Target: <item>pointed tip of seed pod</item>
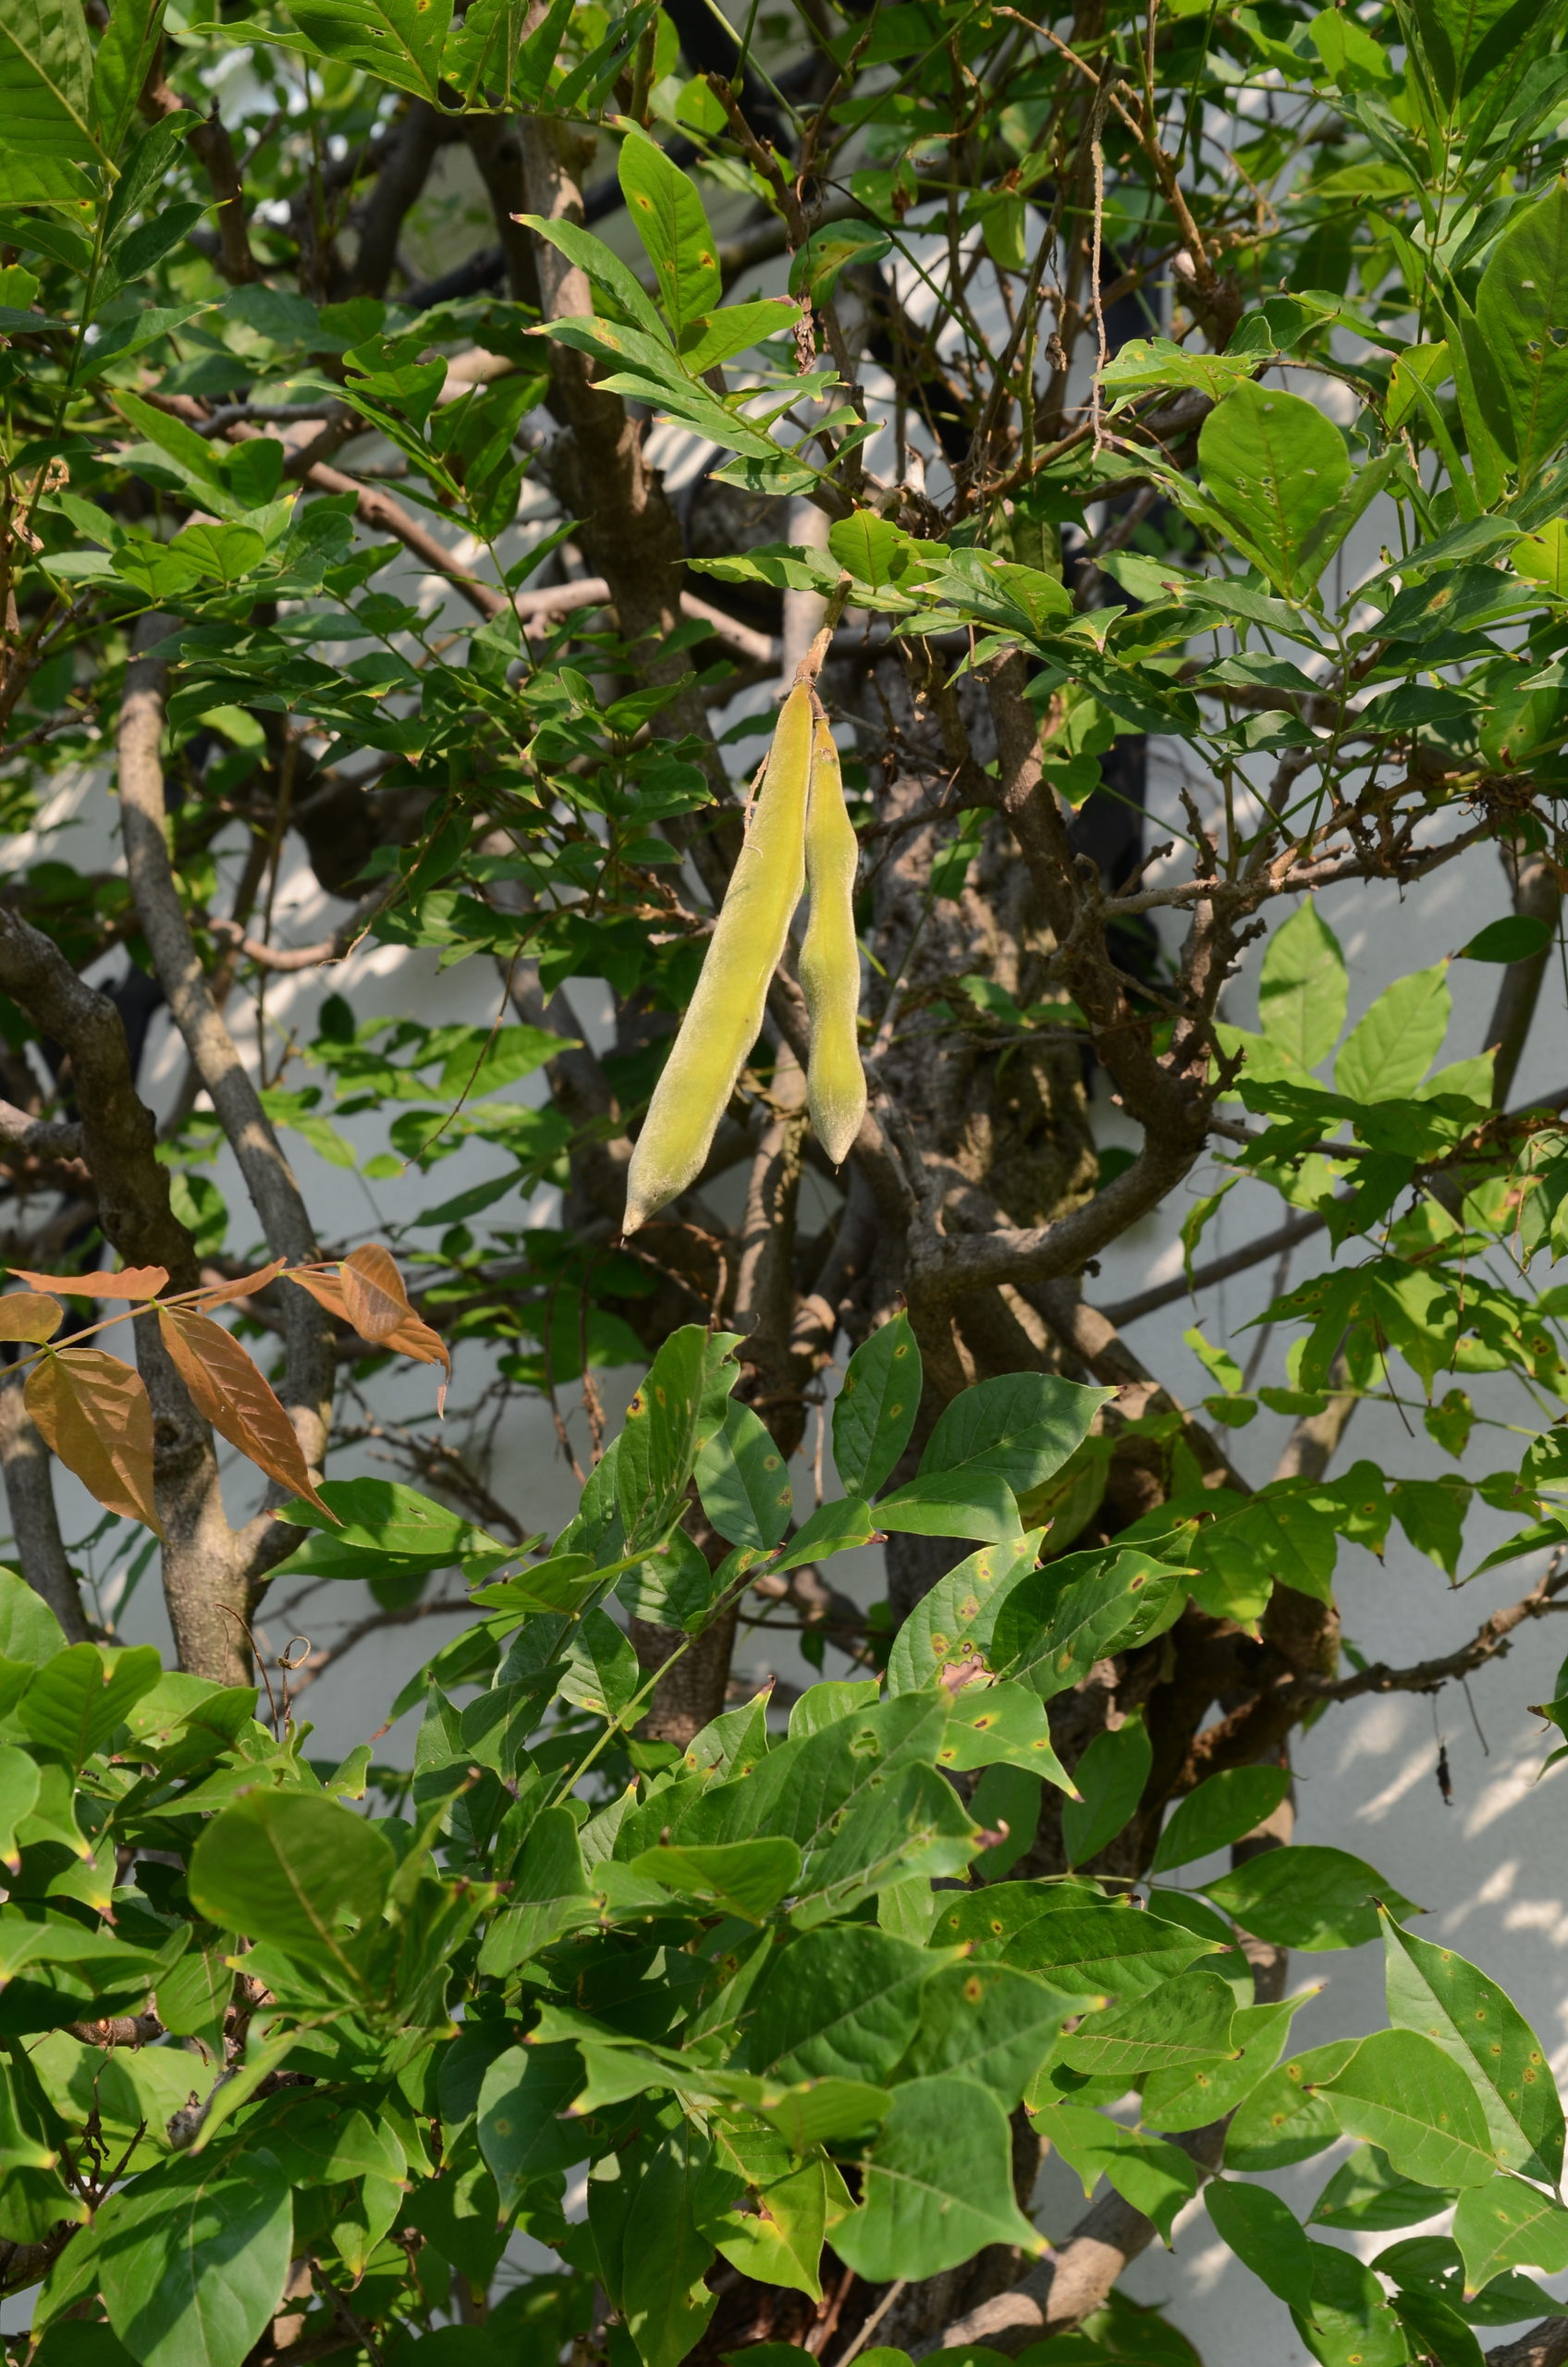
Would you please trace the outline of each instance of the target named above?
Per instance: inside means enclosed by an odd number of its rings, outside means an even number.
[[[653,1210],[639,1199],[629,1197],[626,1208],[621,1229],[622,1238],[628,1236],[640,1230]]]
[[[822,1107],[820,1097],[813,1097],[811,1103],[812,1127],[834,1168],[842,1166],[856,1140],[865,1115],[866,1098],[863,1081],[861,1092],[847,1101],[836,1098],[832,1107]]]

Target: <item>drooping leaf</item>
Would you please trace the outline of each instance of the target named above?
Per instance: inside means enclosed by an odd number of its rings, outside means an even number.
[[[413,1312],[398,1269],[389,1251],[377,1244],[360,1245],[345,1257],[339,1269],[338,1282],[348,1317],[360,1336],[373,1343],[386,1343]]]
[[[24,1401],[42,1435],[61,1461],[106,1508],[162,1534],[153,1494],[153,1440],[152,1412],[144,1383],[133,1367],[100,1349],[47,1350],[31,1370],[24,1387]]]
[[[1151,1639],[1179,1616],[1185,1600],[1183,1576],[1147,1552],[1130,1549],[1105,1554],[1082,1554],[1041,1566],[1011,1590],[998,1615],[993,1636],[993,1657],[998,1674],[1019,1678],[1047,1701],[1074,1685],[1100,1656]]]
[[[143,1268],[127,1268],[116,1273],[101,1270],[80,1276],[49,1275],[12,1267],[11,1275],[32,1290],[64,1296],[141,1303],[154,1298],[169,1281],[167,1269],[155,1266]]]
[[[547,1808],[533,1822],[514,1875],[507,1907],[493,1920],[480,1948],[479,1969],[486,1975],[505,1976],[562,1934],[597,1918],[597,1902],[588,1878],[576,1822],[565,1807]]]
[[[299,0],[289,10],[308,49],[341,66],[364,69],[394,86],[439,105],[442,53],[452,14],[449,0]]]
[[[1272,2071],[1240,2103],[1226,2137],[1226,2166],[1249,2174],[1289,2166],[1326,2150],[1341,2134],[1339,2122],[1321,2089],[1352,2056],[1358,2042],[1354,2038],[1332,2042],[1293,2057]]]
[[[1018,2209],[1011,2184],[1010,2136],[1006,2113],[991,2091],[975,2080],[947,2073],[909,2081],[895,2090],[891,2105],[862,2168],[864,2203],[833,2228],[833,2245],[849,2265],[871,2282],[933,2275],[965,2261],[988,2243],[1012,2244],[1037,2257],[1045,2243]]]
[[[677,1517],[701,1447],[724,1420],[736,1368],[726,1361],[736,1343],[733,1335],[708,1332],[703,1326],[689,1325],[674,1332],[662,1345],[647,1376],[631,1402],[618,1449],[616,1477],[618,1496],[629,1552],[657,1541]]]
[[[229,1332],[193,1309],[158,1309],[159,1332],[200,1413],[251,1462],[299,1498],[333,1516],[317,1493],[301,1448],[287,1412],[243,1345]]]
[[[1035,1566],[1043,1530],[1025,1531],[1015,1548],[986,1546],[958,1564],[922,1598],[900,1626],[888,1658],[888,1681],[891,1692],[905,1691],[928,1685],[945,1667],[961,1669],[971,1660],[989,1666],[989,1651],[996,1617],[1009,1591]]]
[[[681,1895],[696,1897],[746,1919],[760,1922],[799,1883],[802,1862],[800,1850],[792,1841],[782,1837],[758,1838],[707,1848],[654,1847],[631,1861],[631,1870]]]
[[[1476,321],[1497,391],[1488,411],[1488,423],[1500,444],[1516,460],[1521,486],[1527,486],[1560,448],[1568,431],[1568,356],[1559,341],[1568,316],[1568,193],[1554,187],[1513,215],[1493,250],[1476,294]]]
[[[1287,2306],[1304,2314],[1310,2312],[1313,2289],[1313,2249],[1302,2226],[1282,2199],[1268,2189],[1217,2177],[1205,2189],[1205,2201],[1216,2228],[1231,2251]]]
[[[88,192],[84,177],[75,168],[93,157],[95,145],[90,123],[91,52],[82,18],[67,0],[19,0],[0,18],[0,105],[7,129],[0,168],[0,198],[8,202],[46,204],[81,198]]]
[[[1084,1865],[1121,1832],[1135,1812],[1152,1765],[1152,1746],[1141,1715],[1134,1714],[1096,1736],[1074,1769],[1074,1779],[1082,1798],[1069,1801],[1062,1809],[1062,1834],[1070,1866]]]
[[[1035,2127],[1080,2177],[1086,2199],[1103,2175],[1123,2199],[1152,2220],[1169,2245],[1176,2215],[1198,2189],[1198,2170],[1189,2154],[1160,2138],[1146,2135],[1084,2105],[1033,2095],[1026,2102]]]

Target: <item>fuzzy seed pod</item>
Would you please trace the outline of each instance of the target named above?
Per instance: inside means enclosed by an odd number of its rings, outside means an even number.
[[[825,717],[815,721],[805,853],[811,913],[800,964],[801,981],[810,1013],[811,1030],[807,1084],[811,1124],[836,1167],[844,1160],[864,1118],[867,1092],[858,1048],[857,1020],[862,974],[852,907],[859,845],[845,805],[839,754]]]
[[[655,1091],[630,1163],[624,1232],[630,1233],[696,1180],[745,1060],[761,1030],[767,988],[783,951],[790,924],[803,887],[805,823],[812,768],[813,713],[811,691],[802,685],[791,692],[780,711],[764,779],[692,998]]]

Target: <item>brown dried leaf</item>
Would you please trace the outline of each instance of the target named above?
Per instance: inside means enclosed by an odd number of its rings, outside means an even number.
[[[29,1292],[20,1292],[0,1298],[0,1340],[42,1343],[52,1338],[64,1318],[64,1310],[54,1298]]]
[[[205,1289],[198,1304],[203,1308],[227,1303],[255,1294],[277,1277],[284,1270],[285,1259],[278,1258],[251,1273]]]
[[[316,1270],[288,1269],[282,1277],[303,1288],[337,1320],[349,1325],[351,1319],[336,1275],[329,1275]]]
[[[194,1310],[159,1308],[159,1326],[164,1342],[197,1407],[216,1430],[264,1473],[336,1521],[312,1484],[303,1453],[285,1408],[245,1348],[228,1331]]]
[[[391,1253],[379,1245],[362,1245],[349,1254],[339,1268],[340,1287],[350,1318],[361,1337],[374,1343],[385,1343],[413,1313],[400,1274]]]
[[[10,1269],[12,1276],[34,1290],[72,1297],[141,1302],[153,1299],[170,1280],[167,1269],[154,1266],[127,1269],[117,1273],[100,1272],[78,1277],[42,1274],[17,1268]]]
[[[24,1387],[24,1402],[43,1438],[62,1462],[108,1510],[141,1522],[162,1536],[153,1498],[153,1443],[151,1407],[141,1376],[131,1366],[100,1349],[67,1348],[47,1353],[32,1369]]]

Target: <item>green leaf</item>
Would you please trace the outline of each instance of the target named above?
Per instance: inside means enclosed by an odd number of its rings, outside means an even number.
[[[1000,1478],[1020,1497],[1054,1476],[1087,1436],[1097,1411],[1117,1393],[1109,1389],[1084,1387],[1050,1375],[1019,1373],[984,1380],[962,1392],[942,1412],[920,1461],[921,1478],[938,1474],[986,1474]]]
[[[846,1925],[806,1932],[772,1958],[755,2000],[745,2051],[746,2067],[790,2081],[830,2077],[874,2084],[887,2079],[910,2046],[918,2023],[921,1990],[937,1963],[930,1952],[864,1925]]]
[[[1391,1919],[1385,1924],[1388,2007],[1390,2023],[1424,2033],[1476,2079],[1482,2106],[1501,2157],[1510,2167],[1528,2168],[1532,2155],[1554,2182],[1561,2176],[1564,2146],[1564,2115],[1552,2072],[1534,2030],[1497,1984],[1452,1950],[1404,1933]]]
[[[717,2159],[712,2144],[689,2123],[664,2139],[636,2192],[620,2300],[644,2367],[679,2367],[716,2304],[703,2279],[713,2260],[713,2234],[741,2193],[741,2180]]]
[[[1232,2252],[1280,2300],[1302,2314],[1310,2313],[1313,2287],[1313,2249],[1302,2227],[1284,2201],[1269,2189],[1217,2177],[1205,2189],[1205,2201],[1217,2231]]]
[[[605,1610],[594,1605],[571,1629],[566,1669],[556,1685],[559,1697],[575,1706],[614,1721],[618,1719],[635,1697],[643,1682],[643,1672],[629,1637]]]
[[[310,48],[335,63],[369,71],[380,80],[439,105],[442,54],[452,15],[451,0],[290,0],[289,11]]]
[[[1340,2134],[1339,2124],[1320,2087],[1351,2059],[1359,2042],[1353,2039],[1335,2042],[1295,2056],[1270,2073],[1241,2102],[1226,2136],[1226,2167],[1250,2173],[1287,2167],[1324,2151]]]
[[[1035,2258],[1045,2250],[1044,2241],[1019,2211],[1012,2189],[1010,2131],[1006,2114],[993,2093],[975,2080],[949,2073],[912,2080],[895,2090],[888,2113],[862,2167],[864,2203],[833,2228],[833,2246],[848,2265],[871,2283],[925,2276],[960,2265],[989,2243],[1014,2244]]]
[[[1004,1683],[993,1686],[965,1687],[953,1698],[945,1741],[937,1755],[939,1766],[962,1772],[978,1768],[1009,1767],[1045,1779],[1076,1799],[1076,1788],[1054,1751],[1046,1707],[1024,1685]],[[978,1794],[972,1804],[979,1815]]]
[[[900,2081],[956,2071],[979,2081],[996,2094],[1006,2111],[1015,2107],[1051,2048],[1064,2020],[1077,2002],[1040,1981],[1002,1964],[965,1962],[947,1966],[931,1974],[919,1993],[919,2029],[897,2072]]]
[[[724,1420],[737,1369],[729,1360],[736,1337],[691,1324],[677,1331],[665,1342],[629,1407],[617,1457],[617,1492],[629,1552],[657,1542],[679,1517],[700,1449]]]
[[[1514,215],[1492,251],[1476,293],[1475,316],[1497,390],[1487,415],[1494,436],[1516,462],[1521,489],[1528,486],[1561,447],[1568,431],[1568,354],[1558,342],[1568,313],[1568,192],[1559,185]]]
[[[1350,463],[1343,435],[1317,406],[1303,398],[1248,383],[1236,386],[1207,417],[1199,434],[1198,455],[1207,497],[1239,546],[1279,590],[1301,598],[1310,594],[1338,543],[1325,530],[1325,521],[1350,486]]]
[[[597,1897],[590,1886],[576,1821],[565,1807],[545,1809],[533,1824],[513,1878],[509,1905],[493,1920],[480,1949],[479,1970],[486,1976],[506,1976],[564,1933],[597,1919]]]
[[[1228,1770],[1207,1779],[1178,1803],[1161,1835],[1149,1870],[1158,1874],[1205,1858],[1255,1830],[1277,1810],[1291,1787],[1290,1771],[1282,1767],[1258,1766]]]
[[[1419,1085],[1443,1045],[1452,1007],[1444,963],[1399,978],[1379,996],[1348,1036],[1336,1061],[1334,1080],[1337,1092],[1364,1103],[1409,1095]]]
[[[1483,2184],[1493,2177],[1498,2163],[1474,2082],[1435,2042],[1409,2030],[1390,2030],[1363,2040],[1351,2060],[1318,2090],[1343,2130],[1381,2148],[1396,2171],[1420,2183],[1451,2188]]]
[[[730,1543],[767,1550],[777,1546],[786,1534],[792,1508],[792,1490],[781,1453],[757,1415],[746,1404],[731,1400],[721,1427],[704,1443],[696,1458],[695,1476],[704,1510],[717,1534]]]
[[[1397,1918],[1416,1909],[1362,1860],[1338,1849],[1314,1845],[1295,1845],[1261,1854],[1202,1887],[1204,1894],[1223,1912],[1257,1938],[1292,1948],[1324,1950],[1354,1947],[1378,1935],[1379,1901]]]
[[[1129,2085],[1148,2073],[1236,2057],[1231,2030],[1237,2006],[1229,1984],[1216,1973],[1199,1966],[1110,2012],[1091,2017],[1060,2047],[1060,2060],[1089,2077],[1124,2076]]]
[[[814,305],[829,301],[840,273],[852,264],[867,264],[880,261],[892,248],[891,235],[866,222],[852,219],[816,228],[791,259],[789,285],[791,296],[808,292]]]
[[[158,1649],[150,1645],[114,1652],[84,1642],[56,1655],[36,1672],[12,1717],[24,1737],[80,1770],[125,1721],[131,1708],[158,1683],[163,1671]]]
[[[1031,1572],[1009,1594],[996,1619],[992,1652],[998,1673],[1027,1683],[1046,1701],[1072,1687],[1099,1657],[1151,1639],[1179,1618],[1186,1601],[1185,1576],[1146,1552],[1130,1549],[1119,1551],[1074,1555]]]
[[[1338,938],[1319,915],[1315,900],[1309,897],[1268,941],[1259,974],[1259,1021],[1265,1037],[1297,1069],[1311,1073],[1327,1056],[1338,1039],[1345,1020],[1348,988],[1346,967]]]
[[[886,1481],[907,1444],[918,1410],[922,1387],[922,1358],[906,1314],[900,1312],[875,1332],[852,1354],[832,1411],[833,1460],[842,1487],[849,1495],[873,1495]]]
[[[95,144],[90,123],[90,90],[92,63],[83,16],[70,0],[10,0],[0,17],[0,112],[7,131],[0,155],[0,201],[45,204],[76,200],[87,194],[86,182],[76,167],[94,157]]]
[[[1362,2144],[1352,2154],[1325,2187],[1310,2214],[1309,2224],[1363,2231],[1384,2231],[1415,2224],[1440,2214],[1452,2198],[1446,2193],[1408,2179],[1393,2170],[1385,2155],[1376,2147]]]
[[[1095,1737],[1074,1769],[1074,1778],[1082,1797],[1062,1807],[1062,1834],[1069,1866],[1078,1867],[1092,1859],[1125,1827],[1138,1807],[1152,1763],[1154,1751],[1141,1715],[1134,1712],[1117,1728],[1106,1730]]]
[[[645,1851],[631,1862],[632,1870],[680,1895],[697,1898],[752,1922],[760,1922],[799,1883],[802,1862],[799,1847],[788,1839],[773,1836],[693,1849],[662,1846]]]
[[[716,242],[696,187],[651,139],[633,133],[623,141],[619,158],[619,181],[630,216],[655,269],[664,307],[676,338],[719,304],[723,291]]]
[[[1465,2299],[1471,2298],[1501,2273],[1521,2267],[1532,2267],[1554,2275],[1568,2268],[1568,2210],[1536,2188],[1515,2177],[1499,2176],[1483,2185],[1472,2186],[1460,2194],[1452,2230],[1464,2262]]]
[[[1551,942],[1553,932],[1546,921],[1525,914],[1511,914],[1487,925],[1461,949],[1455,958],[1491,963],[1508,964],[1535,958],[1545,951]]]
[[[289,1524],[325,1532],[333,1547],[348,1553],[415,1557],[438,1569],[455,1563],[498,1563],[515,1558],[518,1549],[496,1538],[441,1503],[400,1483],[369,1477],[349,1480],[325,1480],[318,1489],[328,1514],[298,1500],[287,1508]]]
[[[1486,2360],[1476,2336],[1462,2316],[1435,2292],[1399,2288],[1392,2298],[1392,2307],[1406,2333],[1415,2337],[1417,2355],[1425,2354],[1441,2362],[1441,2367],[1486,2367]]]
[[[865,1501],[853,1497],[826,1502],[803,1523],[783,1554],[770,1566],[779,1573],[867,1544],[877,1533],[876,1521]]]
[[[204,2158],[165,2165],[110,2196],[98,2214],[96,2251],[97,2274],[110,2323],[141,2367],[238,2367],[266,2330],[280,2303],[293,2244],[290,2192],[280,2176]]]
[[[13,1571],[0,1565],[0,1657],[14,1662],[40,1665],[66,1649],[66,1638],[59,1624],[35,1589]]]
[[[1143,2086],[1143,2117],[1147,2126],[1175,2133],[1208,2126],[1235,2110],[1270,2074],[1286,2040],[1295,2012],[1317,1993],[1311,1992],[1274,2004],[1243,2005],[1235,2011],[1230,2033],[1235,2059],[1197,2065],[1187,2068],[1153,2072]]]
[[[1292,2312],[1297,2333],[1320,2367],[1403,2367],[1410,2355],[1402,2328],[1377,2276],[1350,2252],[1312,2243],[1313,2290],[1311,2314]]]
[[[845,2193],[838,2170],[821,2158],[798,2165],[782,2140],[772,2132],[723,2129],[717,2137],[721,2157],[734,2165],[756,2193],[756,2211],[735,2210],[710,2231],[720,2255],[733,2267],[760,2284],[804,2292],[815,2302],[823,2299],[818,2269],[830,2200],[840,2208]],[[765,2355],[754,2367],[768,2367]]]
[[[1131,2129],[1087,2106],[1031,2098],[1027,2104],[1034,2126],[1078,2175],[1086,2199],[1102,2175],[1123,2199],[1153,2221],[1169,2246],[1176,2215],[1198,2189],[1198,2170],[1188,2153],[1161,2139]]]
[[[354,1973],[348,1948],[354,1932],[379,1919],[397,1863],[389,1841],[364,1819],[318,1795],[256,1792],[237,1800],[206,1825],[191,1855],[189,1883],[192,1903],[211,1923],[264,1941],[308,1965]]]
[[[995,1620],[1009,1593],[1035,1566],[1044,1529],[1026,1531],[1014,1549],[1009,1544],[984,1547],[957,1564],[925,1594],[908,1615],[896,1635],[888,1659],[888,1685],[893,1694],[928,1686],[944,1668],[963,1666],[971,1662],[988,1666]]]
[[[879,1527],[895,1532],[962,1539],[980,1538],[998,1543],[1019,1538],[1022,1526],[1013,1491],[1001,1475],[984,1469],[923,1473],[879,1501],[874,1509]]]
[[[106,155],[115,158],[133,120],[136,107],[153,62],[163,24],[164,0],[116,0],[94,54],[90,98],[90,116],[93,135]]]
[[[0,1747],[0,1859],[14,1875],[21,1870],[17,1831],[36,1805],[41,1786],[41,1772],[34,1760],[24,1751],[7,1745]]]
[[[1003,1959],[1022,1969],[1037,1972],[1056,1986],[1085,1996],[1098,1993],[1123,1998],[1137,1997],[1164,1984],[1202,1956],[1215,1953],[1217,1944],[1148,1913],[1109,1902],[1102,1906],[1075,1907],[1038,1916],[1006,1942]]]
[[[494,2176],[503,2214],[512,2212],[529,2183],[570,2167],[582,2158],[585,2142],[583,2129],[566,2116],[583,2084],[582,2062],[576,2045],[557,2042],[508,2048],[486,2067],[479,2090],[477,2133],[480,2151]]]

